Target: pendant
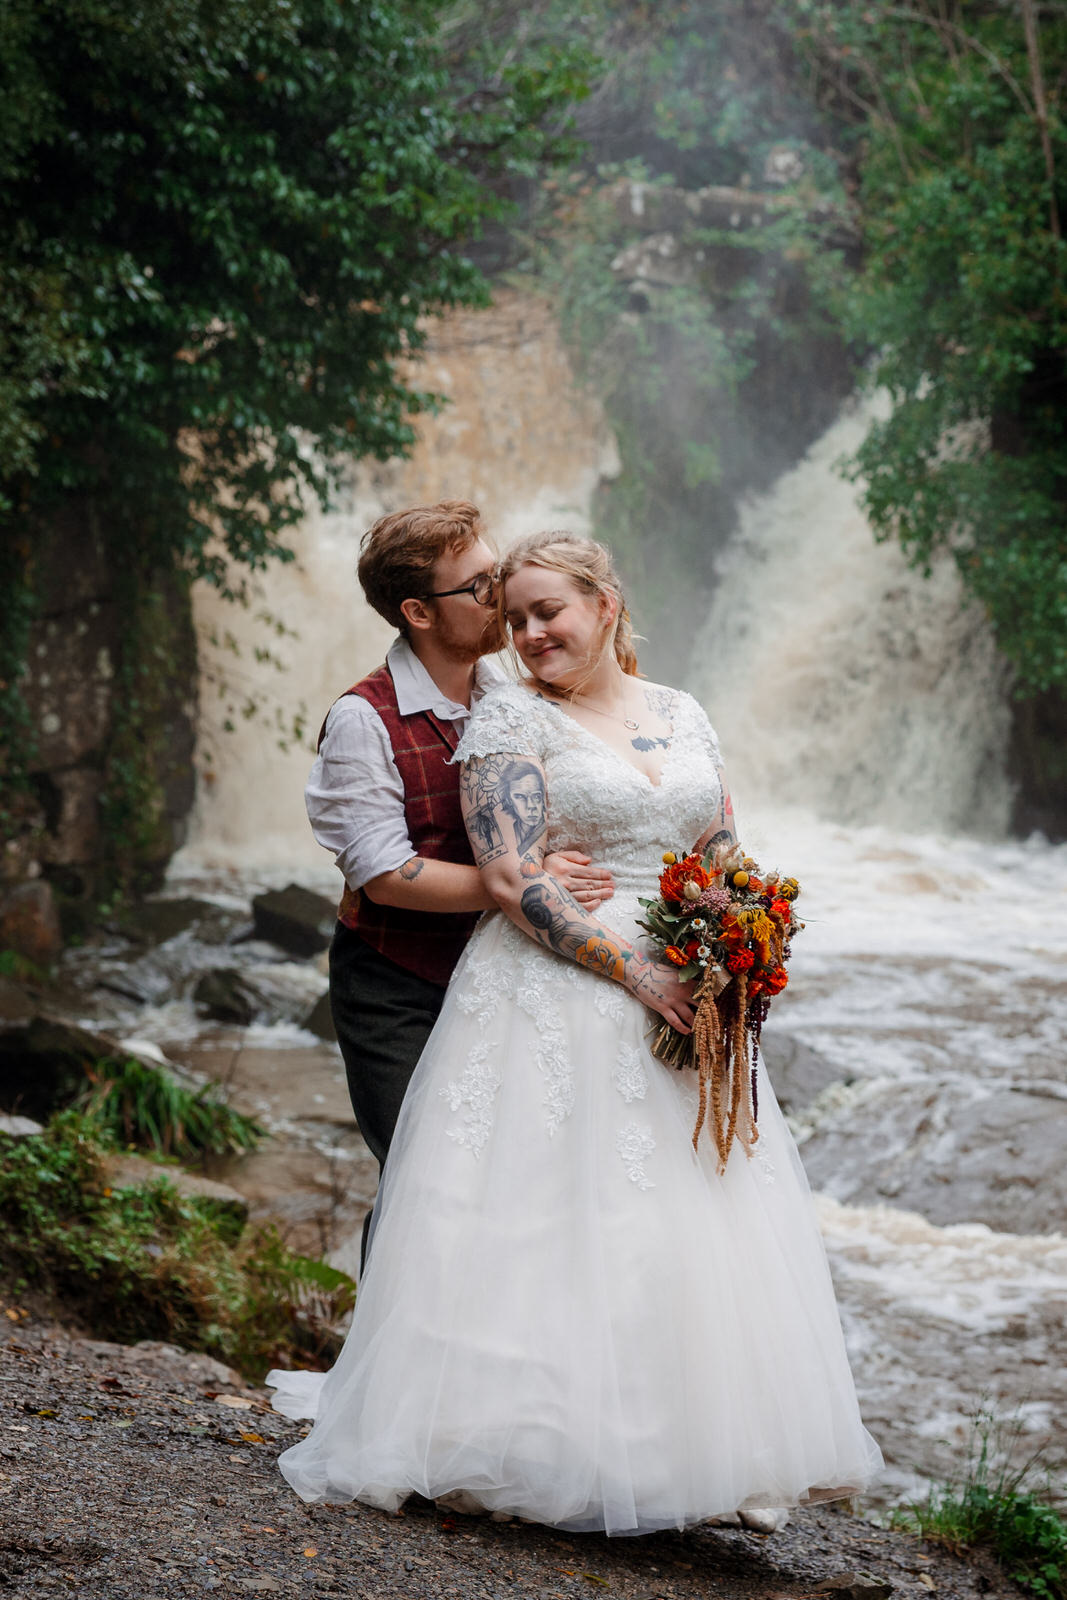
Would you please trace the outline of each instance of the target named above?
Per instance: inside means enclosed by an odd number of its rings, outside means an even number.
[[[640,726],[639,721],[635,721],[624,717],[624,725],[628,730],[636,731]]]

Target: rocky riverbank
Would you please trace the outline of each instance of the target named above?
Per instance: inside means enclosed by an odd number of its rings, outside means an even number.
[[[600,1592],[626,1600],[795,1600],[818,1596],[843,1600],[969,1600],[980,1595],[1005,1600],[1020,1593],[982,1552],[959,1557],[910,1535],[879,1528],[838,1507],[800,1511],[783,1531],[766,1537],[727,1527],[615,1540],[444,1514],[423,1501],[394,1516],[359,1507],[305,1507],[287,1488],[276,1469],[276,1455],[299,1436],[303,1426],[271,1413],[266,1394],[219,1363],[163,1345],[122,1346],[82,1339],[6,1303],[0,1346],[0,1593],[31,1600],[61,1592],[95,1600],[182,1600],[212,1591],[229,1600],[252,1594],[340,1597],[344,1600],[495,1600],[519,1594],[534,1600],[572,1600]]]

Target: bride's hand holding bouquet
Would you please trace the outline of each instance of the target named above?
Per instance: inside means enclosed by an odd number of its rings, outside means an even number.
[[[676,1068],[694,1067],[699,1074],[700,1096],[694,1146],[706,1121],[718,1152],[720,1172],[724,1169],[735,1136],[750,1156],[758,1138],[756,1073],[760,1033],[773,997],[786,987],[792,936],[803,927],[794,914],[799,885],[795,879],[764,871],[731,839],[700,853],[665,852],[657,897],[640,900],[646,915],[638,923],[650,936],[658,956],[674,968],[680,985],[692,982],[692,1027],[681,1029],[660,1005],[652,1006],[665,1019],[656,1029],[651,1049],[657,1058]]]

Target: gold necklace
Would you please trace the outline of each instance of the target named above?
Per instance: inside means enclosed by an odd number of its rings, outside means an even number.
[[[562,696],[562,698],[568,699],[570,704],[576,704],[612,720],[620,720],[628,730],[637,731],[640,727],[640,722],[624,716],[619,713],[613,713],[594,706],[587,701],[572,697]],[[551,689],[552,694],[558,694],[557,690]]]

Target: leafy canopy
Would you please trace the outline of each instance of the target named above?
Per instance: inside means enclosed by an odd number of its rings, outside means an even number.
[[[865,234],[866,262],[847,304],[851,331],[879,351],[874,377],[891,395],[891,414],[873,427],[852,466],[866,481],[866,504],[877,532],[898,536],[913,562],[923,568],[939,547],[953,550],[967,588],[986,608],[1022,691],[1067,687],[1067,252],[1061,232],[1067,209],[1067,131],[1062,112],[1067,73],[1067,7],[1043,6],[1033,14],[1037,52],[1028,51],[1025,21],[1031,4],[968,3],[878,6],[795,0],[793,17],[821,72],[824,100],[861,128],[859,205]]]
[[[552,154],[563,130],[543,131],[546,114],[582,92],[581,51],[563,50],[552,64],[513,65],[488,87],[439,49],[435,0],[350,5],[331,0],[78,0],[9,0],[0,22],[0,505],[17,524],[70,496],[90,496],[131,556],[172,561],[222,579],[223,561],[207,547],[216,531],[231,556],[254,566],[284,552],[280,535],[301,513],[301,491],[327,495],[332,477],[352,456],[391,456],[412,441],[411,415],[434,402],[397,369],[424,344],[423,318],[455,304],[480,304],[487,291],[460,243],[501,210],[507,179]]]

